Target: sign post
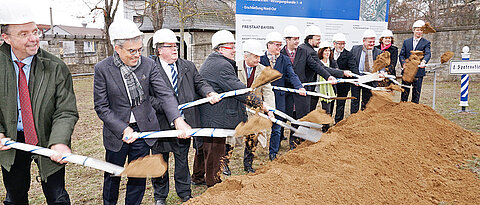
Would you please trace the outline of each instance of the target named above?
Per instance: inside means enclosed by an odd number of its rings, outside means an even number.
[[[462,60],[460,61],[451,61],[450,66],[450,71],[449,69],[450,74],[462,74],[461,79],[461,89],[460,102],[459,106],[463,107],[462,108],[459,112],[470,112],[465,109],[469,106],[468,103],[468,96],[469,78],[469,74],[473,74],[480,73],[480,61],[470,60],[470,56],[471,54],[468,46],[464,46],[462,50]]]
[[[467,74],[462,74],[461,79],[461,94],[459,107],[460,106],[462,107],[462,111],[460,112],[465,112],[468,105],[468,93],[469,79],[469,75]],[[462,60],[468,61],[470,58],[469,47],[467,46],[466,45],[463,49],[462,56]]]

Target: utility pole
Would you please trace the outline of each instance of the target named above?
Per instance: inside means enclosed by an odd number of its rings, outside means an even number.
[[[53,27],[53,18],[52,11],[52,7],[50,7],[50,19],[51,27],[50,31],[51,29],[51,34],[54,34]]]

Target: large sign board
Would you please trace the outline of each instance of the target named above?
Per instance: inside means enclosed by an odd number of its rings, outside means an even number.
[[[275,31],[282,33],[284,28],[289,25],[295,25],[302,33],[308,25],[315,25],[320,27],[322,31],[322,41],[327,41],[331,42],[333,34],[341,32],[347,36],[346,48],[349,49],[354,45],[362,44],[362,34],[367,29],[373,29],[379,36],[383,30],[387,28],[389,0],[288,0],[236,0],[236,20],[237,60],[243,54],[241,45],[246,40],[251,39],[255,39],[265,43],[265,36],[269,33]],[[302,43],[305,35],[301,37]]]
[[[480,60],[473,60],[461,61],[455,60],[450,62],[450,74],[480,74]]]

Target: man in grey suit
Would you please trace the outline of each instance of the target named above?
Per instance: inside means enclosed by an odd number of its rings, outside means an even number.
[[[104,124],[103,129],[103,141],[106,151],[106,161],[120,166],[124,165],[128,155],[128,162],[149,154],[150,148],[156,140],[137,139],[131,136],[132,132],[155,131],[160,130],[154,109],[163,110],[169,122],[173,122],[176,128],[180,130],[185,130],[191,128],[183,119],[178,110],[178,104],[171,90],[169,90],[165,82],[160,76],[154,61],[140,55],[142,48],[142,34],[131,20],[118,19],[111,24],[109,31],[115,50],[114,55],[107,58],[95,65],[94,86],[94,99],[95,111]],[[144,195],[146,178],[128,178],[125,202],[127,204],[140,204]],[[103,199],[104,204],[117,204],[120,178],[105,172],[104,178]],[[184,131],[178,138],[186,138]]]
[[[177,46],[178,41],[174,32],[168,29],[161,29],[156,31],[153,37],[153,43],[155,46],[157,55],[154,59],[159,71],[160,75],[166,83],[168,88],[175,93],[175,97],[179,104],[190,102],[195,100],[197,95],[203,97],[214,97],[210,103],[215,103],[219,101],[218,95],[213,89],[199,74],[193,62],[178,57]],[[164,159],[168,165],[169,152],[173,152],[175,161],[174,177],[175,181],[175,189],[182,202],[187,202],[191,197],[191,189],[190,185],[191,181],[188,163],[188,155],[191,139],[163,138],[165,139],[158,139],[156,144],[152,148],[152,154],[162,154]],[[156,205],[160,205],[164,204],[169,192],[169,176],[168,169],[164,176],[156,178],[152,178],[152,182],[154,189],[154,197],[156,201]],[[181,111],[185,120],[191,127],[200,127],[200,119],[198,107],[192,107]],[[172,129],[163,110],[156,113],[162,130]],[[202,175],[198,182],[206,181]],[[197,146],[196,150],[199,150]]]
[[[364,75],[364,72],[373,72],[373,62],[376,58],[381,52],[381,50],[374,47],[375,43],[376,34],[373,30],[367,29],[363,34],[363,45],[357,45],[352,47],[351,52],[358,66],[353,73],[360,75]],[[371,92],[369,89],[358,86],[352,86],[351,91],[353,97],[357,98],[351,101],[351,109],[350,111],[352,114],[358,112],[359,108],[360,100],[360,92],[362,96],[361,103],[361,108],[363,111],[371,96]],[[376,87],[378,83],[374,82],[368,83],[368,85]]]

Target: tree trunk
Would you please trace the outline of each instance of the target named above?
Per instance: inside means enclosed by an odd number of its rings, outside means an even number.
[[[180,57],[182,58],[186,57],[184,55],[184,27],[185,23],[182,19],[180,22],[180,50],[179,54],[180,52]]]

